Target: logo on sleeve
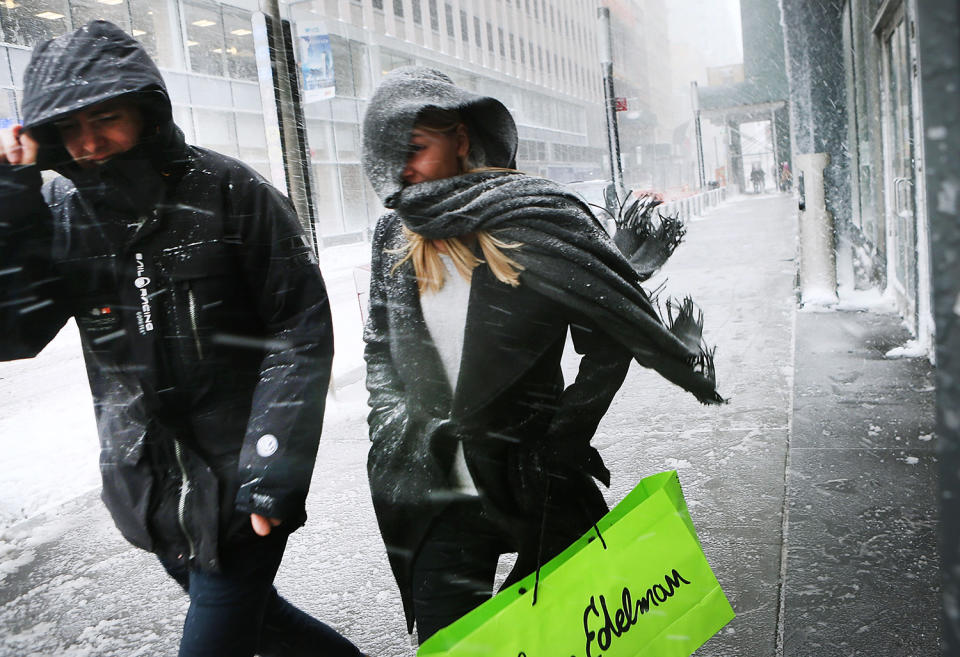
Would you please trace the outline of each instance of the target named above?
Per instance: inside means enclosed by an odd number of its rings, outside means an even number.
[[[140,297],[140,308],[136,314],[139,333],[142,335],[154,330],[151,305],[149,295],[149,286],[152,280],[145,275],[146,270],[142,253],[135,253],[136,265],[136,277],[134,281],[134,286],[138,289]]]

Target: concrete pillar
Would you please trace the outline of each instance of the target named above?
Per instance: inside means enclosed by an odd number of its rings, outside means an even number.
[[[803,304],[830,305],[837,303],[837,285],[833,214],[827,210],[824,185],[824,171],[831,161],[828,153],[807,153],[794,155],[799,171],[803,173],[804,189],[799,223],[800,239],[800,282],[801,300]]]
[[[742,148],[739,122],[735,120],[730,120],[727,127],[729,137],[728,150],[728,170],[727,177],[728,185],[733,185],[737,193],[743,192],[745,182],[743,170]]]

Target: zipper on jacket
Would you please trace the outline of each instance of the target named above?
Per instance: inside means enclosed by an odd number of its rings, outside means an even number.
[[[181,474],[181,484],[179,501],[178,506],[178,520],[182,531],[187,540],[189,549],[189,561],[191,561],[196,557],[195,548],[195,543],[187,528],[185,518],[186,500],[190,487],[190,482],[182,457],[182,450],[179,440],[174,440],[175,455]]]
[[[188,303],[188,311],[190,324],[197,353],[199,359],[203,359],[203,352],[198,330],[196,299],[192,287],[188,283],[187,287]]]

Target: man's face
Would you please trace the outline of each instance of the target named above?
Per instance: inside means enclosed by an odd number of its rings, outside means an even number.
[[[139,106],[131,100],[121,98],[106,101],[79,111],[55,122],[67,151],[76,163],[82,167],[89,168],[102,164],[114,156],[123,153],[136,145],[140,138],[143,125],[143,118]]]

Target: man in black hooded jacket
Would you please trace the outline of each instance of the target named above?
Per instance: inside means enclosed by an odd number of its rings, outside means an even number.
[[[0,132],[0,360],[34,357],[72,316],[79,326],[101,444],[102,497],[122,534],[134,545],[153,552],[192,598],[180,647],[180,655],[359,655],[352,643],[280,598],[272,584],[290,533],[305,522],[305,502],[318,445],[333,353],[329,304],[320,271],[290,202],[242,162],[187,144],[172,119],[171,106],[161,75],[141,45],[113,24],[97,20],[71,34],[38,45],[24,76],[23,125]],[[40,169],[52,169],[63,175],[42,185]]]

